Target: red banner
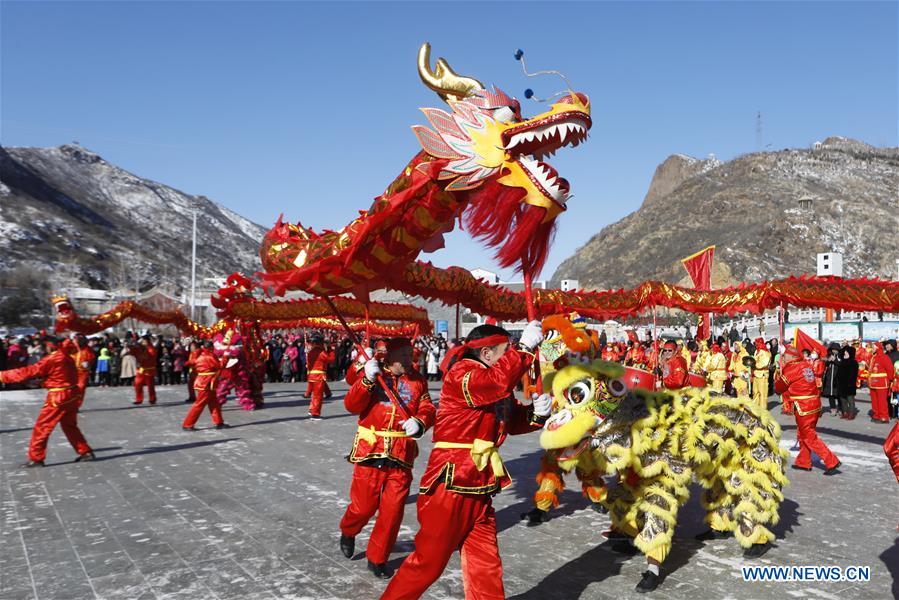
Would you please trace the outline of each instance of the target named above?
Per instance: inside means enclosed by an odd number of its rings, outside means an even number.
[[[682,259],[682,263],[690,276],[696,290],[705,291],[711,290],[711,267],[714,254],[715,246],[712,245],[686,258]],[[698,323],[696,338],[703,340],[708,339],[711,331],[711,324],[710,315],[707,313],[702,315]]]
[[[827,350],[822,344],[807,334],[797,327],[795,331],[793,344],[800,352],[807,349],[810,352],[815,352],[822,358],[827,355]]]

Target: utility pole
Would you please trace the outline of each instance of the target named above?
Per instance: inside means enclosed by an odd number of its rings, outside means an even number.
[[[195,301],[196,267],[196,254],[197,232],[197,211],[193,210],[193,224],[192,247],[192,257],[191,280],[190,315],[191,320],[195,320]]]

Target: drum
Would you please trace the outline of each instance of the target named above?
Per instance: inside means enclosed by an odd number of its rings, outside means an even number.
[[[687,381],[687,385],[690,387],[703,388],[707,386],[706,378],[703,375],[694,373],[688,373]]]
[[[629,389],[642,389],[651,391],[655,391],[655,378],[651,372],[641,369],[633,367],[625,367],[625,372],[624,379]]]

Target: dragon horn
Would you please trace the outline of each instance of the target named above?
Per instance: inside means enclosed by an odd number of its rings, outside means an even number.
[[[435,69],[432,71],[430,67],[430,44],[426,42],[421,46],[418,56],[418,68],[420,76],[425,85],[432,89],[445,101],[459,101],[471,95],[473,91],[486,89],[478,80],[457,75],[443,58],[438,58]]]

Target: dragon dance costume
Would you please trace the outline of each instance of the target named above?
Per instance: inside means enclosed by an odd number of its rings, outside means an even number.
[[[220,405],[225,403],[229,393],[234,392],[241,407],[245,410],[251,411],[255,409],[255,403],[251,394],[249,373],[247,367],[247,360],[243,345],[243,338],[235,329],[231,329],[225,333],[216,335],[214,344],[215,353],[222,365],[218,381],[216,385],[216,396]]]
[[[313,345],[307,352],[308,381],[305,396],[311,397],[309,412],[310,417],[320,418],[323,399],[326,394],[327,382],[327,370],[330,364],[334,362],[335,356],[333,351],[326,351],[319,341],[313,341]]]
[[[208,408],[213,425],[219,426],[223,424],[221,405],[216,394],[216,381],[222,366],[212,350],[204,348],[197,351],[195,356],[193,352],[187,364],[192,370],[192,388],[195,394],[195,400],[188,412],[182,424],[183,429],[193,429],[204,408]]]
[[[534,360],[531,353],[510,349],[491,367],[471,358],[463,358],[451,366],[445,376],[433,434],[434,444],[421,484],[418,500],[419,531],[415,538],[415,549],[405,560],[382,596],[382,600],[417,598],[440,576],[453,552],[460,550],[466,596],[488,599],[505,598],[502,577],[502,566],[498,551],[492,495],[511,484],[511,479],[497,451],[507,436],[529,432],[541,428],[541,420],[534,417],[532,409],[519,403],[510,392]]]
[[[75,348],[70,342],[65,341],[38,362],[32,365],[0,372],[0,383],[18,383],[39,377],[47,391],[46,399],[34,425],[28,451],[28,457],[30,464],[42,466],[46,455],[47,442],[56,425],[60,425],[66,437],[79,456],[93,458],[92,451],[77,423],[77,416],[79,393],[77,368],[70,355]]]
[[[148,391],[150,405],[155,405],[157,400],[155,385],[155,378],[157,359],[157,354],[156,350],[149,342],[148,338],[143,338],[140,343],[132,347],[132,351],[137,361],[137,372],[134,379],[135,399],[134,404],[139,405],[143,403],[143,391],[145,385]]]
[[[383,565],[387,560],[397,538],[412,480],[412,467],[419,450],[416,441],[408,436],[399,422],[403,417],[381,387],[363,376],[355,381],[343,401],[348,412],[359,415],[357,431],[348,460],[354,467],[350,493],[350,503],[340,523],[341,534],[346,538],[355,538],[377,511],[377,518],[366,549],[367,560],[373,565]],[[419,424],[418,438],[435,423],[435,408],[430,397],[426,380],[415,371],[398,376],[385,371],[383,381]]]

